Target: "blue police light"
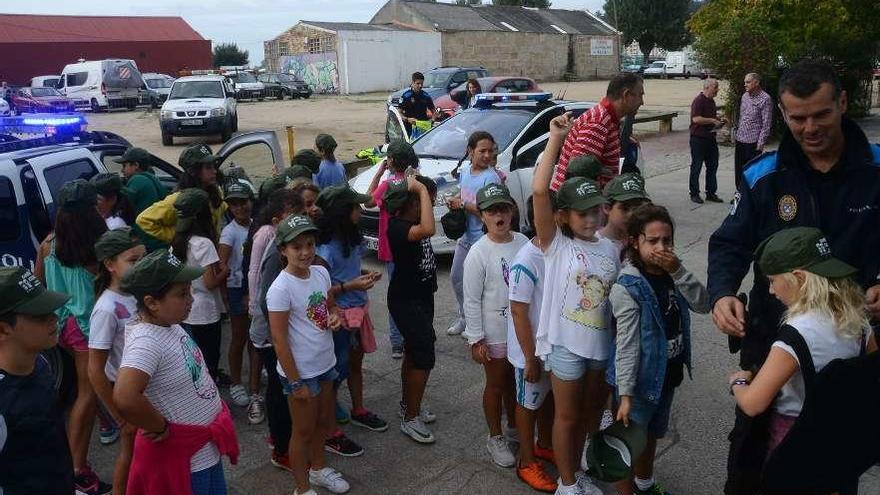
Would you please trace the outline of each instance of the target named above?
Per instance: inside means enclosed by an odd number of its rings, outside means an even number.
[[[474,106],[480,108],[486,108],[496,103],[519,102],[544,102],[552,99],[552,94],[548,92],[537,92],[535,93],[482,93],[475,96],[475,102]]]
[[[52,127],[65,126],[85,123],[85,119],[81,116],[71,116],[73,117],[37,118],[24,118],[22,122],[23,126],[48,127]]]
[[[33,114],[25,116],[0,117],[0,134],[7,134],[20,137],[49,136],[61,134],[68,135],[87,131],[87,122],[83,114],[72,113],[70,114]]]

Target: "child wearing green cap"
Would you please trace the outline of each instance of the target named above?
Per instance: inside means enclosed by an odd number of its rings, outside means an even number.
[[[339,161],[335,158],[335,151],[337,147],[337,142],[331,135],[322,133],[316,137],[315,146],[317,150],[321,155],[321,160],[317,174],[315,176],[315,182],[322,190],[328,187],[337,185],[346,184],[345,166]]]
[[[69,299],[67,295],[46,290],[40,281],[29,271],[21,267],[0,267],[0,291],[3,295],[0,305],[0,426],[0,488],[9,494],[37,493],[51,495],[69,495],[74,493],[73,471],[61,404],[55,387],[53,374],[49,363],[40,353],[58,344],[58,318],[55,312]]]
[[[619,254],[622,256],[627,239],[627,222],[631,212],[643,204],[652,202],[645,189],[645,181],[641,175],[633,173],[626,173],[615,177],[606,184],[603,193],[608,202],[603,208],[607,221],[606,225],[598,232],[597,236],[610,240],[618,250]],[[569,172],[574,162],[574,158],[570,164]]]
[[[132,233],[129,227],[104,232],[95,245],[95,253],[99,264],[95,284],[95,292],[98,296],[90,317],[89,354],[89,379],[98,397],[108,409],[121,429],[121,445],[113,475],[113,484],[120,492],[126,485],[133,448],[135,429],[126,425],[113,401],[113,385],[116,381],[125,343],[125,325],[136,314],[136,298],[121,291],[121,281],[126,272],[146,253],[146,248]]]
[[[101,173],[94,176],[89,180],[97,189],[97,209],[107,224],[108,229],[114,229],[124,227],[134,223],[136,215],[127,195],[128,191],[123,186],[122,180],[117,173]]]

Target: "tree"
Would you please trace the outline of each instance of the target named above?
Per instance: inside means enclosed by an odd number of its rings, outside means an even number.
[[[677,50],[690,43],[691,39],[685,24],[689,16],[689,11],[692,4],[692,0],[606,0],[603,9],[605,19],[623,33],[623,44],[628,45],[633,41],[637,41],[645,59],[656,46],[669,50]]]
[[[517,6],[535,8],[549,8],[551,4],[550,0],[492,0],[493,5],[500,6]]]
[[[214,67],[229,66],[246,66],[249,62],[249,54],[247,50],[242,50],[234,43],[220,43],[215,46],[213,50],[213,61]]]

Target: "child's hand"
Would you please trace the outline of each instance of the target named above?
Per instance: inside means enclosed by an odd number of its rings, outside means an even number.
[[[382,278],[382,273],[377,271],[372,271],[368,273],[371,276],[374,283],[378,281]]]
[[[311,396],[307,386],[303,385],[291,393],[289,396],[296,400],[307,400],[311,398]]]
[[[564,140],[571,128],[573,121],[571,112],[566,112],[565,114],[558,116],[551,120],[549,126],[550,138],[556,138],[562,140]]]
[[[661,267],[665,271],[670,274],[674,273],[681,267],[681,263],[677,256],[672,251],[660,251],[658,252],[654,252],[649,255],[649,260],[651,263]]]
[[[484,341],[479,341],[471,346],[471,351],[472,359],[476,362],[480,364],[484,364],[490,361],[491,359],[488,354],[488,348]]]
[[[447,207],[451,210],[455,210],[463,208],[463,203],[460,197],[456,196],[450,197],[447,201]]]
[[[364,274],[356,278],[345,283],[346,290],[349,291],[353,290],[358,291],[365,291],[369,290],[374,286],[375,280],[372,274]]]
[[[525,362],[524,377],[525,380],[530,383],[536,383],[540,380],[542,372],[540,360],[536,357],[531,359],[530,359]]]
[[[341,326],[341,321],[342,321],[337,309],[333,309],[330,313],[328,317],[328,328],[334,331],[338,330]]]
[[[629,416],[631,408],[631,396],[620,396],[620,404],[618,408],[616,416],[616,420],[622,421],[627,428],[629,425]]]

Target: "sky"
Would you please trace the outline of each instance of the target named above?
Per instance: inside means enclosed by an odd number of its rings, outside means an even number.
[[[181,16],[204,37],[215,42],[235,42],[241,48],[249,51],[251,64],[258,65],[263,59],[263,41],[271,39],[294,25],[301,20],[324,21],[368,22],[384,3],[383,0],[150,0],[89,0],[81,1],[59,0],[42,0],[38,2],[8,2],[0,8],[0,12],[25,14],[100,15],[120,15],[133,16],[142,15]],[[601,9],[605,0],[552,0],[552,7],[568,9],[588,9],[593,12]],[[453,0],[439,0],[449,2]]]

